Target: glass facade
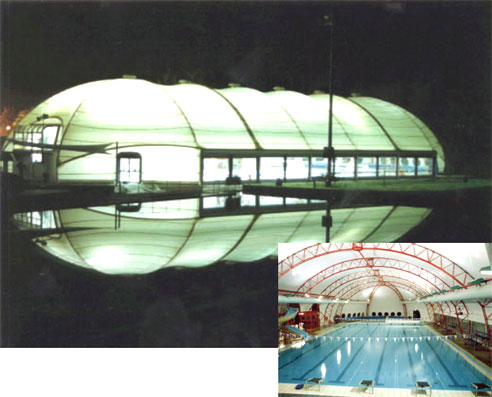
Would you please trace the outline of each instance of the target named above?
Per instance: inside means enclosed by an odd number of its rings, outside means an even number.
[[[240,201],[242,207],[245,206],[255,206],[256,204],[257,196],[253,195],[241,194]]]
[[[411,157],[404,157],[399,159],[399,175],[404,176],[414,176],[415,174],[415,158]]]
[[[229,174],[229,162],[228,158],[204,158],[203,167],[204,167],[203,172],[203,180],[208,182],[209,181],[220,181],[224,182],[228,178]]]
[[[354,157],[337,157],[335,160],[335,176],[338,178],[353,178],[355,175],[355,161]]]
[[[287,160],[286,167],[286,180],[293,179],[307,179],[309,176],[309,157],[287,157],[286,162]]]
[[[432,175],[433,158],[418,158],[418,169],[417,171],[419,176],[428,176]]]
[[[260,160],[260,180],[269,180],[284,179],[284,157],[262,157]]]
[[[225,206],[226,200],[226,196],[211,196],[207,197],[203,197],[203,199],[202,204],[204,209],[215,208],[224,208]]]
[[[16,127],[14,134],[15,140],[36,144],[55,144],[56,138],[60,127],[56,125],[52,125],[44,126],[46,125],[33,124],[35,125],[23,126]],[[39,163],[43,161],[43,152],[53,150],[50,148],[41,148],[39,147],[26,145],[26,146],[17,144],[13,146],[15,149],[31,151],[31,163]]]
[[[242,181],[256,181],[257,175],[257,162],[256,158],[233,158],[233,168],[232,175],[240,177]]]
[[[327,159],[322,157],[300,157],[293,156],[284,158],[280,157],[232,157],[232,175],[240,177],[242,181],[257,181],[257,165],[260,161],[260,180],[275,180],[279,179],[286,180],[311,180],[315,178],[325,177],[327,172]],[[402,157],[397,160],[396,156],[357,156],[335,157],[335,176],[340,179],[367,178],[384,178],[397,176],[397,162],[398,160],[398,176],[415,176],[417,165],[417,176],[431,176],[433,171],[433,159],[429,157],[418,157],[416,162],[416,157]],[[229,158],[204,158],[203,181],[208,182],[224,182],[229,175]]]
[[[391,177],[395,177],[396,175],[396,157],[379,157],[379,178]]]
[[[279,205],[283,205],[283,201],[284,202],[282,197],[264,196],[260,196],[260,198],[259,202],[260,206]]]
[[[52,229],[56,228],[56,223],[53,211],[33,211],[35,212],[18,213],[13,216],[14,221],[17,226],[22,229]]]
[[[327,170],[327,159],[322,157],[312,157],[311,160],[311,177],[317,177],[326,176]]]
[[[362,177],[360,178],[369,177],[376,177],[377,171],[376,169],[377,165],[377,158],[375,157],[358,157],[357,160],[357,177]]]

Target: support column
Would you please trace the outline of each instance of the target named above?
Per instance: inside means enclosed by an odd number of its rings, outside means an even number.
[[[492,333],[489,322],[489,319],[486,312],[486,306],[492,302],[492,299],[487,299],[483,303],[479,301],[477,302],[480,306],[482,308],[482,312],[483,314],[487,332],[489,343],[489,347],[492,346]],[[489,356],[492,362],[492,350],[489,350]]]

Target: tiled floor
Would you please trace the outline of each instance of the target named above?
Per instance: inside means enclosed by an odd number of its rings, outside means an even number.
[[[364,396],[362,395],[381,397],[406,397],[425,396],[424,391],[419,391],[419,393],[414,389],[402,389],[380,388],[374,388],[374,394],[371,394],[371,391],[356,387],[328,386],[321,386],[318,392],[318,386],[309,387],[298,390],[295,389],[296,384],[291,384],[279,383],[279,394],[314,396]],[[443,390],[432,390],[432,397],[470,397],[476,395],[471,391]],[[479,395],[488,395],[484,393],[479,393]],[[429,389],[426,392],[429,397]]]

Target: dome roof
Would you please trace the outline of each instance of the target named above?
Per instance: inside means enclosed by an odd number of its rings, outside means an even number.
[[[20,126],[32,123],[43,114],[58,118],[63,126],[63,132],[56,142],[71,145],[117,142],[126,146],[152,144],[211,149],[286,149],[321,150],[327,143],[329,95],[325,94],[306,95],[284,90],[264,93],[250,88],[238,87],[215,89],[192,83],[165,86],[138,79],[114,79],[91,82],[68,89],[48,99],[35,108],[20,122]],[[361,97],[346,99],[334,95],[333,120],[334,148],[340,150],[433,150],[437,151],[440,170],[444,165],[443,150],[432,132],[416,117],[398,106],[377,99]]]

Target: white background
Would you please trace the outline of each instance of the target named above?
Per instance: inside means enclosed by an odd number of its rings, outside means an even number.
[[[0,349],[0,395],[6,397],[22,397],[26,396],[47,397],[116,397],[193,396],[274,396],[278,394],[278,354],[275,348],[264,349],[256,348],[228,349],[223,348],[191,349],[74,349],[70,348],[56,349],[5,349]]]

